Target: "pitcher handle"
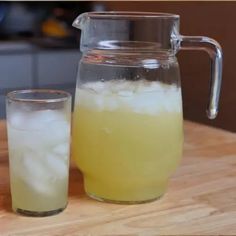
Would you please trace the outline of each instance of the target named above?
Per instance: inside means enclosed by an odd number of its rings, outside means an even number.
[[[213,39],[203,36],[180,36],[180,49],[189,50],[202,50],[206,51],[209,55],[211,59],[211,72],[209,98],[209,102],[207,108],[207,115],[209,119],[213,119],[217,116],[218,110],[218,106],[220,93],[222,76],[222,51],[221,47],[218,42]]]

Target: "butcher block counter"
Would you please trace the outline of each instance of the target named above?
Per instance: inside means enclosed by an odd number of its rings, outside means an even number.
[[[75,236],[86,235],[90,236],[95,235],[140,235],[144,236],[155,235],[236,235],[236,134],[217,129],[191,122],[185,121],[184,125],[185,135],[184,156],[181,165],[171,179],[167,193],[161,199],[151,203],[136,205],[120,205],[97,202],[88,198],[83,191],[82,180],[82,176],[72,163],[70,168],[69,201],[68,206],[65,211],[55,216],[41,218],[25,217],[13,213],[11,209],[11,202],[9,186],[9,177],[7,143],[5,121],[0,121],[0,235],[19,236],[17,235],[25,236],[66,235]]]

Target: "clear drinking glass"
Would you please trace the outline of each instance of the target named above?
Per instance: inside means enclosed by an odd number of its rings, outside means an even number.
[[[20,90],[11,92],[7,94],[7,126],[9,155],[11,192],[12,198],[12,207],[15,212],[31,216],[46,216],[55,214],[63,210],[67,206],[68,190],[69,159],[70,147],[70,131],[71,109],[71,95],[67,92],[56,90]]]
[[[209,53],[212,64],[210,90],[210,101],[207,109],[209,118],[214,118],[217,114],[222,71],[222,53],[220,45],[214,40],[204,36],[182,36],[179,32],[179,15],[164,13],[124,12],[89,12],[81,15],[76,18],[73,25],[81,30],[80,49],[83,55],[79,65],[73,121],[73,131],[72,154],[84,177],[85,190],[89,196],[98,200],[122,203],[139,203],[155,200],[164,194],[167,188],[168,179],[179,164],[182,157],[183,131],[182,101],[179,65],[175,54],[181,49],[205,50]]]

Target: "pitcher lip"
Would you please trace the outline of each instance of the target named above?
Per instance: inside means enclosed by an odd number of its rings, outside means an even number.
[[[96,12],[87,12],[87,16],[89,17],[98,18],[118,18],[116,19],[123,18],[137,18],[154,18],[152,19],[159,18],[174,18],[178,19],[179,17],[179,15],[170,13],[156,12],[148,12],[130,11],[100,11]]]
[[[110,20],[108,19],[119,20],[123,20],[121,19],[130,20],[140,20],[144,19],[147,20],[154,19],[175,20],[179,20],[180,16],[176,14],[169,13],[155,12],[149,12],[129,11],[92,11],[90,12],[85,12],[81,14],[76,18],[72,24],[75,28],[83,29],[84,24],[87,20],[88,19],[95,19],[93,20],[99,19]]]

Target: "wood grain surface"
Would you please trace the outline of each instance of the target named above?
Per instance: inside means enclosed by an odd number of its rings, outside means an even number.
[[[168,191],[163,198],[155,202],[138,205],[118,205],[98,202],[90,199],[84,194],[82,184],[82,177],[78,170],[71,163],[70,176],[69,203],[65,211],[55,216],[40,218],[26,217],[14,214],[11,209],[11,203],[9,183],[7,141],[6,137],[5,122],[1,120],[0,125],[0,236],[10,236],[73,235],[140,235],[144,236],[155,235],[236,235],[236,134],[190,122],[185,122],[185,140],[184,157],[182,163],[170,181]]]

